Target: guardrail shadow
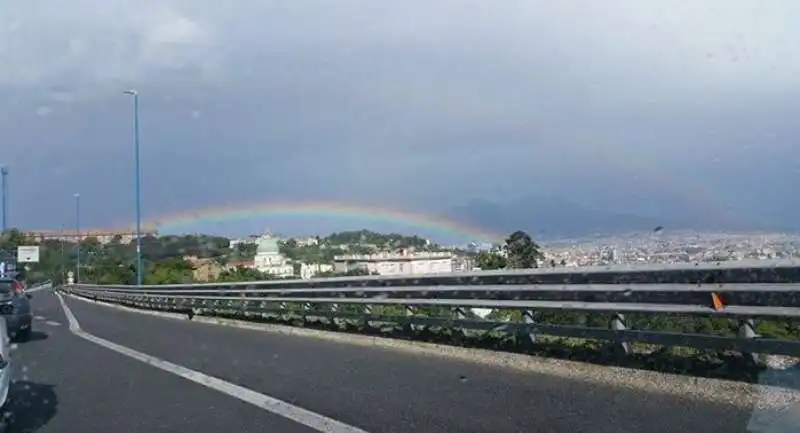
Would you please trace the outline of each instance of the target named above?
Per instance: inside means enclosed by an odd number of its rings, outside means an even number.
[[[22,381],[12,381],[9,393],[9,403],[7,409],[12,418],[9,431],[21,433],[37,431],[49,423],[57,412],[58,400],[54,385],[44,384],[21,380]]]

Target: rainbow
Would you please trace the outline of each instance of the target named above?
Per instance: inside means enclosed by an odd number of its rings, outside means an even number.
[[[312,201],[314,202],[295,202],[254,204],[239,206],[207,208],[180,212],[159,217],[147,222],[145,226],[160,230],[173,230],[199,223],[208,223],[268,217],[287,217],[344,218],[396,224],[419,229],[425,229],[443,236],[452,236],[481,241],[496,241],[503,239],[503,235],[450,218],[405,210],[393,209],[381,206],[348,204],[335,202]]]

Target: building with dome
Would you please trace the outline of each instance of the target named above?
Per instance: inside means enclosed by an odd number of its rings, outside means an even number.
[[[272,237],[268,232],[257,239],[256,243],[257,247],[256,254],[254,258],[254,265],[255,269],[261,272],[278,277],[290,277],[294,275],[294,266],[280,252],[277,238]]]

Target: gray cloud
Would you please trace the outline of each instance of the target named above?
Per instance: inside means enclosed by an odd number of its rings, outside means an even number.
[[[588,206],[631,209],[655,216],[688,206],[710,212],[738,212],[758,218],[790,212],[785,196],[800,179],[793,115],[800,106],[800,56],[793,50],[800,7],[793,1],[623,2],[436,1],[381,2],[346,0],[305,2],[66,0],[44,3],[20,2],[5,6],[0,21],[0,126],[5,162],[13,167],[15,196],[43,197],[43,201],[15,201],[15,215],[38,225],[55,225],[67,218],[59,209],[73,190],[82,190],[94,225],[128,220],[131,187],[130,104],[120,90],[133,86],[141,91],[146,207],[153,214],[226,203],[330,197],[436,210],[481,196],[499,200],[534,193],[562,195]]]

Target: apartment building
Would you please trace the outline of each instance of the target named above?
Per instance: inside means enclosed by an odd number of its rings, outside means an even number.
[[[362,254],[342,255],[334,257],[334,272],[346,272],[356,269],[362,269],[372,273],[384,275],[431,274],[457,272],[468,270],[472,268],[464,259],[452,252],[411,252],[407,250],[402,250],[398,252],[385,252],[373,254]]]
[[[50,240],[56,240],[74,242],[78,239],[84,241],[90,238],[95,238],[102,244],[106,244],[111,242],[117,237],[120,243],[125,244],[132,242],[135,238],[135,231],[127,230],[89,229],[77,231],[75,230],[36,230],[26,231],[26,235],[30,236],[39,242]],[[157,236],[157,231],[151,230],[143,230],[141,233],[142,237],[149,236]]]

